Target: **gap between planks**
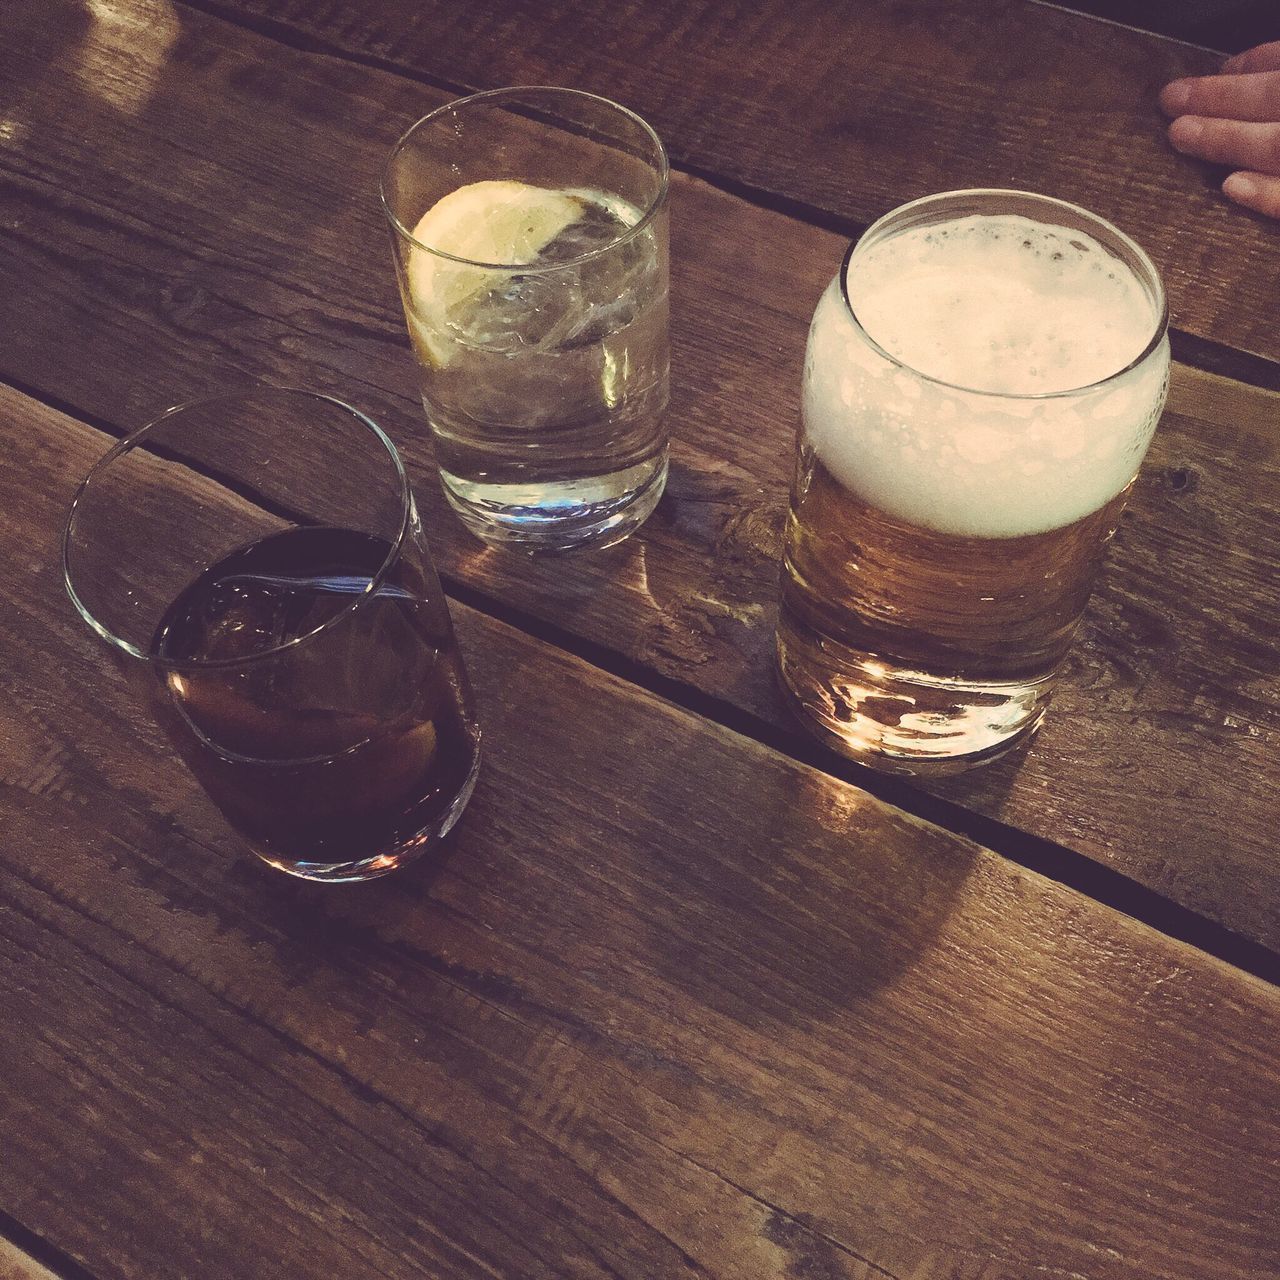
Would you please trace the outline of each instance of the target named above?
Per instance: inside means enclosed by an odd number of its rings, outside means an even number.
[[[1226,57],[1224,51],[1162,32],[1155,32],[1099,14],[1076,9],[1067,4],[1054,3],[1053,0],[1026,0],[1037,6],[1121,29],[1200,51]]]
[[[98,1280],[93,1274],[55,1248],[7,1214],[0,1211],[0,1280]]]
[[[346,49],[331,41],[268,17],[242,15],[213,0],[178,0],[183,6],[293,49],[376,70],[449,93],[464,95],[491,86],[475,85],[408,67],[392,59]],[[1171,327],[1169,332],[1175,360],[1259,388],[1280,392],[1280,362],[1224,343]],[[671,169],[704,182],[722,192],[754,206],[854,240],[866,230],[868,223],[833,215],[802,200],[793,199],[723,175],[689,161],[671,159]],[[1042,7],[1078,18],[1135,31],[1153,38],[1201,50],[1201,46],[1044,1],[1031,0]]]
[[[1071,849],[912,787],[909,783],[836,756],[809,737],[800,727],[781,728],[716,696],[649,669],[640,662],[525,612],[451,574],[440,574],[446,597],[622,680],[681,709],[866,792],[911,817],[972,840],[1001,857],[1276,986],[1280,986],[1280,954],[1173,901],[1116,870]],[[1175,366],[1172,383],[1181,393],[1222,406],[1222,395],[1238,420],[1273,427],[1280,418],[1280,396],[1193,369]],[[0,384],[116,441],[128,433],[111,422],[8,378]]]

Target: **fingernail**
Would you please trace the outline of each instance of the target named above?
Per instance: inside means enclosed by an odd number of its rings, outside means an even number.
[[[1243,173],[1233,173],[1225,180],[1223,186],[1223,192],[1231,198],[1241,202],[1247,202],[1257,197],[1259,193],[1259,185],[1253,177]]]
[[[1202,136],[1204,129],[1203,123],[1196,117],[1183,116],[1175,120],[1169,128],[1170,139],[1175,148],[1183,150],[1193,147]]]
[[[1170,114],[1177,115],[1183,113],[1189,104],[1191,93],[1190,85],[1185,81],[1174,81],[1165,87],[1161,95],[1161,104]]]

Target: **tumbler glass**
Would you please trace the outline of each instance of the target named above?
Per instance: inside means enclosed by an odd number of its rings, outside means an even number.
[[[663,144],[639,116],[599,96],[560,88],[513,88],[478,94],[445,105],[419,121],[397,142],[385,166],[380,195],[390,222],[398,280],[444,494],[466,527],[488,543],[536,550],[609,545],[632,533],[657,505],[667,475],[668,331],[668,166]]]
[[[335,398],[298,390],[260,389],[177,405],[112,448],[91,470],[74,499],[64,534],[63,563],[66,586],[79,613],[136,678],[161,725],[200,784],[252,851],[275,868],[312,880],[361,880],[391,871],[426,850],[454,824],[471,794],[478,771],[479,733],[470,688],[404,469],[392,443],[371,419]]]

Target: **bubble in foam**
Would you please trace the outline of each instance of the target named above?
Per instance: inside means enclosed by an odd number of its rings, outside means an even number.
[[[1091,385],[1119,371],[1142,353],[1158,321],[1153,302],[1139,280],[1089,235],[1013,215],[963,217],[942,225],[909,229],[854,254],[845,283],[853,311],[868,334],[895,358],[928,376],[977,390],[1019,394],[1057,392]]]
[[[1013,216],[989,216],[908,230],[853,254],[847,284],[851,306],[880,349],[865,340],[833,280],[815,313],[806,365],[804,421],[806,439],[837,480],[866,501],[913,523],[944,532],[980,537],[1007,537],[1042,532],[1071,523],[1101,507],[1130,483],[1146,450],[1163,401],[1168,369],[1168,342],[1125,373],[1147,346],[1159,321],[1156,305],[1137,277],[1090,236]],[[903,394],[903,379],[913,380],[917,394]],[[923,379],[886,359],[887,352]],[[1019,397],[1076,390],[1042,399]]]

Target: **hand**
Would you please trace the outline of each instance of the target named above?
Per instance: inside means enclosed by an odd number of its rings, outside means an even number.
[[[1223,192],[1236,203],[1270,216],[1280,218],[1280,40],[1252,48],[1227,60],[1217,75],[1180,79],[1166,86],[1160,96],[1161,108],[1174,119],[1168,130],[1170,141],[1178,151],[1234,168],[1223,184]]]

